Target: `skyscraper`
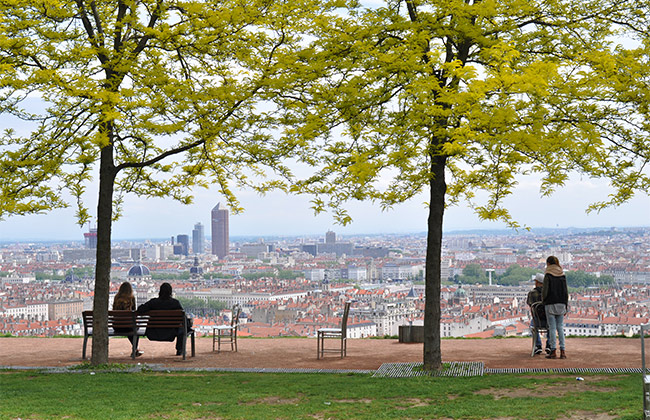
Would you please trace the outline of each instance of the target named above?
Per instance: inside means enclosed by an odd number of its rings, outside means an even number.
[[[205,242],[204,227],[200,222],[195,224],[192,233],[192,246],[193,254],[200,254],[204,253]]]
[[[212,254],[217,256],[222,259],[229,254],[229,218],[228,210],[224,208],[220,208],[220,202],[211,210],[211,223],[212,245]]]
[[[90,228],[89,226],[89,232],[85,233],[84,232],[84,236],[85,248],[92,249],[96,249],[97,247],[97,228]]]
[[[176,240],[177,240],[177,244],[181,246],[180,253],[182,255],[186,255],[186,257],[189,253],[189,235],[183,234],[178,234]]]

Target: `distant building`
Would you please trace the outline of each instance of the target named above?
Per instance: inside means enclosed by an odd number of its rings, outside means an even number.
[[[151,280],[151,275],[150,271],[148,267],[139,263],[137,263],[131,267],[128,272],[127,277],[127,281],[134,282],[145,280]]]
[[[315,256],[322,254],[336,254],[337,258],[343,255],[352,255],[354,247],[352,243],[348,242],[337,242],[335,232],[329,230],[326,234],[325,243],[307,244],[303,244],[300,249],[305,252]]]
[[[81,314],[83,310],[83,300],[67,300],[65,301],[56,301],[48,302],[48,316],[49,320],[66,319],[74,320],[81,318]]]
[[[240,248],[240,252],[246,255],[247,257],[258,258],[260,254],[264,254],[269,252],[273,252],[275,248],[273,244],[266,244],[261,240],[256,243],[246,243],[242,244]]]
[[[97,228],[89,228],[89,232],[85,233],[84,234],[84,242],[85,248],[90,249],[96,249],[97,247]]]
[[[198,257],[194,256],[194,262],[193,266],[190,268],[190,279],[193,280],[197,281],[202,279],[203,273],[204,272],[202,266],[200,265]]]
[[[384,258],[388,256],[390,252],[390,249],[385,247],[355,246],[352,251],[352,255],[358,255],[371,258]]]
[[[79,248],[75,249],[62,249],[62,257],[64,262],[71,262],[88,261],[86,262],[94,261],[96,257],[96,250],[92,249],[82,249]]]
[[[184,234],[179,234],[181,235],[177,235],[176,241],[179,246],[179,250],[178,255],[183,255],[187,256],[189,253],[189,236]],[[173,253],[177,254],[176,250],[176,246],[175,248],[175,252]]]
[[[195,224],[194,228],[192,232],[192,254],[201,254],[204,252],[205,244],[205,239],[204,226],[200,223]]]
[[[227,209],[221,208],[221,204],[219,203],[211,210],[211,223],[212,245],[212,254],[217,255],[219,259],[225,258],[229,253],[229,214]]]

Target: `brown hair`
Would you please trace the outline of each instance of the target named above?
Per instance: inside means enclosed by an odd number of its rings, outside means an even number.
[[[549,256],[546,261],[546,264],[549,265],[560,265],[559,262],[558,258],[555,256]]]
[[[131,284],[128,282],[123,282],[120,286],[118,291],[114,298],[113,305],[113,310],[135,310],[135,298]]]

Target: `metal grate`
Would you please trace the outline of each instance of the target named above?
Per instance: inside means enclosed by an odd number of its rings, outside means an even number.
[[[443,369],[440,371],[426,371],[422,369],[423,364],[418,362],[412,362],[408,363],[388,363],[382,364],[372,377],[391,377],[395,378],[406,377],[429,376],[449,376],[453,377],[468,376],[482,376],[484,371],[484,366],[483,362],[443,362]]]
[[[611,374],[620,373],[642,373],[642,368],[485,368],[485,374],[528,373],[607,373]]]

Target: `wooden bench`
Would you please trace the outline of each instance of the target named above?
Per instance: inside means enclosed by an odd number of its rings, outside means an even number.
[[[108,336],[129,337],[133,337],[133,343],[132,347],[131,358],[135,359],[139,341],[139,337],[146,337],[146,328],[181,329],[185,332],[182,341],[182,352],[183,360],[186,360],[186,345],[187,337],[191,336],[191,356],[195,357],[195,336],[194,331],[188,328],[188,321],[184,310],[153,310],[143,314],[139,314],[134,311],[117,310],[119,311],[108,311]],[[93,335],[94,320],[92,311],[84,311],[82,314],[84,329],[84,337],[82,353],[82,359],[86,360],[86,351],[88,338]]]

